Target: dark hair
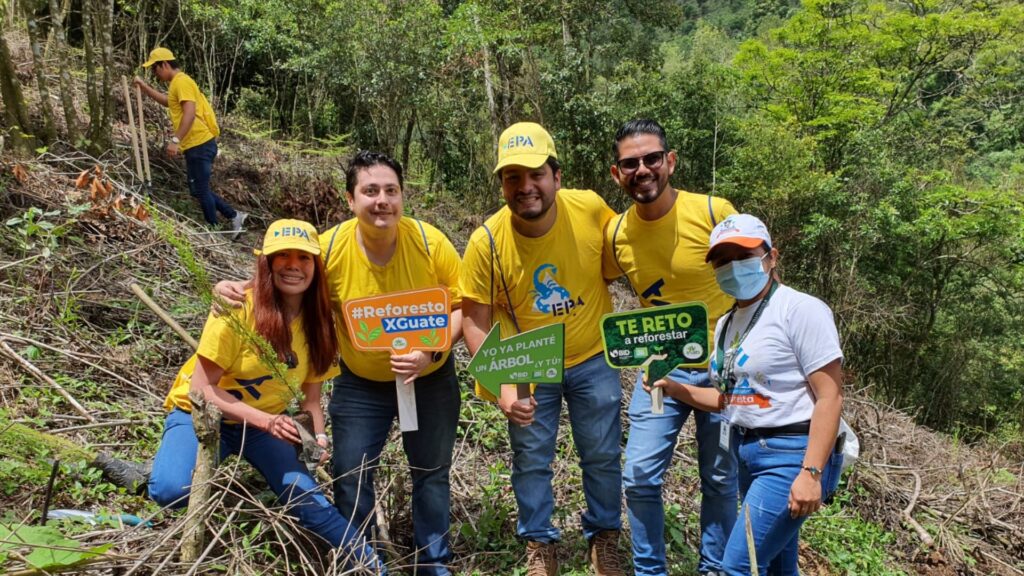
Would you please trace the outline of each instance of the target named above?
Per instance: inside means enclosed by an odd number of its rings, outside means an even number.
[[[354,194],[354,190],[357,183],[357,177],[358,171],[378,165],[383,165],[392,169],[396,174],[398,179],[399,187],[404,189],[403,171],[401,165],[398,161],[383,153],[364,150],[359,150],[349,162],[345,170],[346,190],[349,194]]]
[[[308,373],[309,378],[326,373],[337,358],[337,338],[322,257],[318,255],[314,257],[314,278],[302,297],[302,321],[310,365]],[[253,290],[254,325],[255,331],[268,341],[276,351],[280,361],[288,363],[293,356],[290,326],[286,323],[281,298],[273,282],[271,267],[271,260],[280,253],[276,253],[269,256],[262,255],[257,258]]]
[[[619,161],[619,142],[628,137],[647,134],[657,136],[663,149],[669,151],[665,132],[662,126],[655,121],[650,119],[634,119],[626,122],[617,131],[612,147],[613,156],[615,161]]]
[[[180,68],[177,60],[165,60],[159,61],[154,63],[154,67],[164,63],[168,64],[173,70],[179,70]]]
[[[558,159],[553,156],[549,156],[545,162],[551,169],[553,174],[557,173],[561,169]],[[500,179],[502,175],[503,168],[497,172],[497,177]]]

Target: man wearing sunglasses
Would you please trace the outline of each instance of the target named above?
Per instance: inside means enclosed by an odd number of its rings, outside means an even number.
[[[699,300],[708,306],[712,327],[734,302],[718,288],[712,267],[704,261],[711,231],[716,223],[737,211],[724,199],[674,189],[668,182],[677,164],[677,153],[668,147],[664,129],[654,120],[639,119],[626,122],[617,132],[612,148],[615,161],[611,167],[611,176],[634,201],[633,206],[610,222],[606,230],[605,265],[614,266],[625,275],[643,308]],[[623,476],[636,576],[669,575],[666,555],[662,485],[681,429],[690,413],[694,412],[702,497],[700,518],[701,540],[699,574],[719,574],[725,544],[737,516],[736,461],[720,438],[721,415],[692,410],[687,404],[665,397],[663,414],[652,414],[650,396],[637,382],[628,411],[630,425]],[[696,369],[675,369],[670,377],[693,385],[710,386],[707,366]]]

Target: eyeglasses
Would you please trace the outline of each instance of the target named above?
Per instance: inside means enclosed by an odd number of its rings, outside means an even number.
[[[637,171],[642,163],[649,169],[652,170],[659,168],[663,162],[667,151],[663,150],[649,153],[639,157],[625,158],[618,160],[616,164],[619,170],[626,174],[631,174]]]

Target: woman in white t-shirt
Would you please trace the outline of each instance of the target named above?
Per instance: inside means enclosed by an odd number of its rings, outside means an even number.
[[[773,273],[779,257],[764,224],[754,216],[739,213],[726,218],[713,229],[707,258],[713,265],[720,288],[737,299],[735,307],[718,321],[710,366],[713,388],[700,388],[664,379],[653,385],[664,387],[666,393],[699,409],[724,412],[728,426],[723,425],[720,443],[737,452],[742,511],[727,541],[723,569],[728,575],[745,576],[752,574],[745,524],[749,515],[760,574],[797,575],[799,528],[808,515],[819,509],[838,484],[842,459],[841,442],[836,443],[842,404],[842,353],[831,309],[816,298],[780,284]]]

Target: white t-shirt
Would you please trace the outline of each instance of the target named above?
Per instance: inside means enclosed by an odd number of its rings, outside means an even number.
[[[735,352],[734,384],[726,390],[727,404],[723,415],[734,425],[749,428],[777,427],[811,420],[814,402],[806,376],[843,356],[832,312],[826,304],[812,296],[780,284],[764,308],[757,322]],[[725,334],[726,352],[735,347],[758,307],[756,303],[736,310]],[[711,354],[711,379],[721,389],[717,355],[718,337]],[[729,313],[717,321],[716,334],[721,334]]]

